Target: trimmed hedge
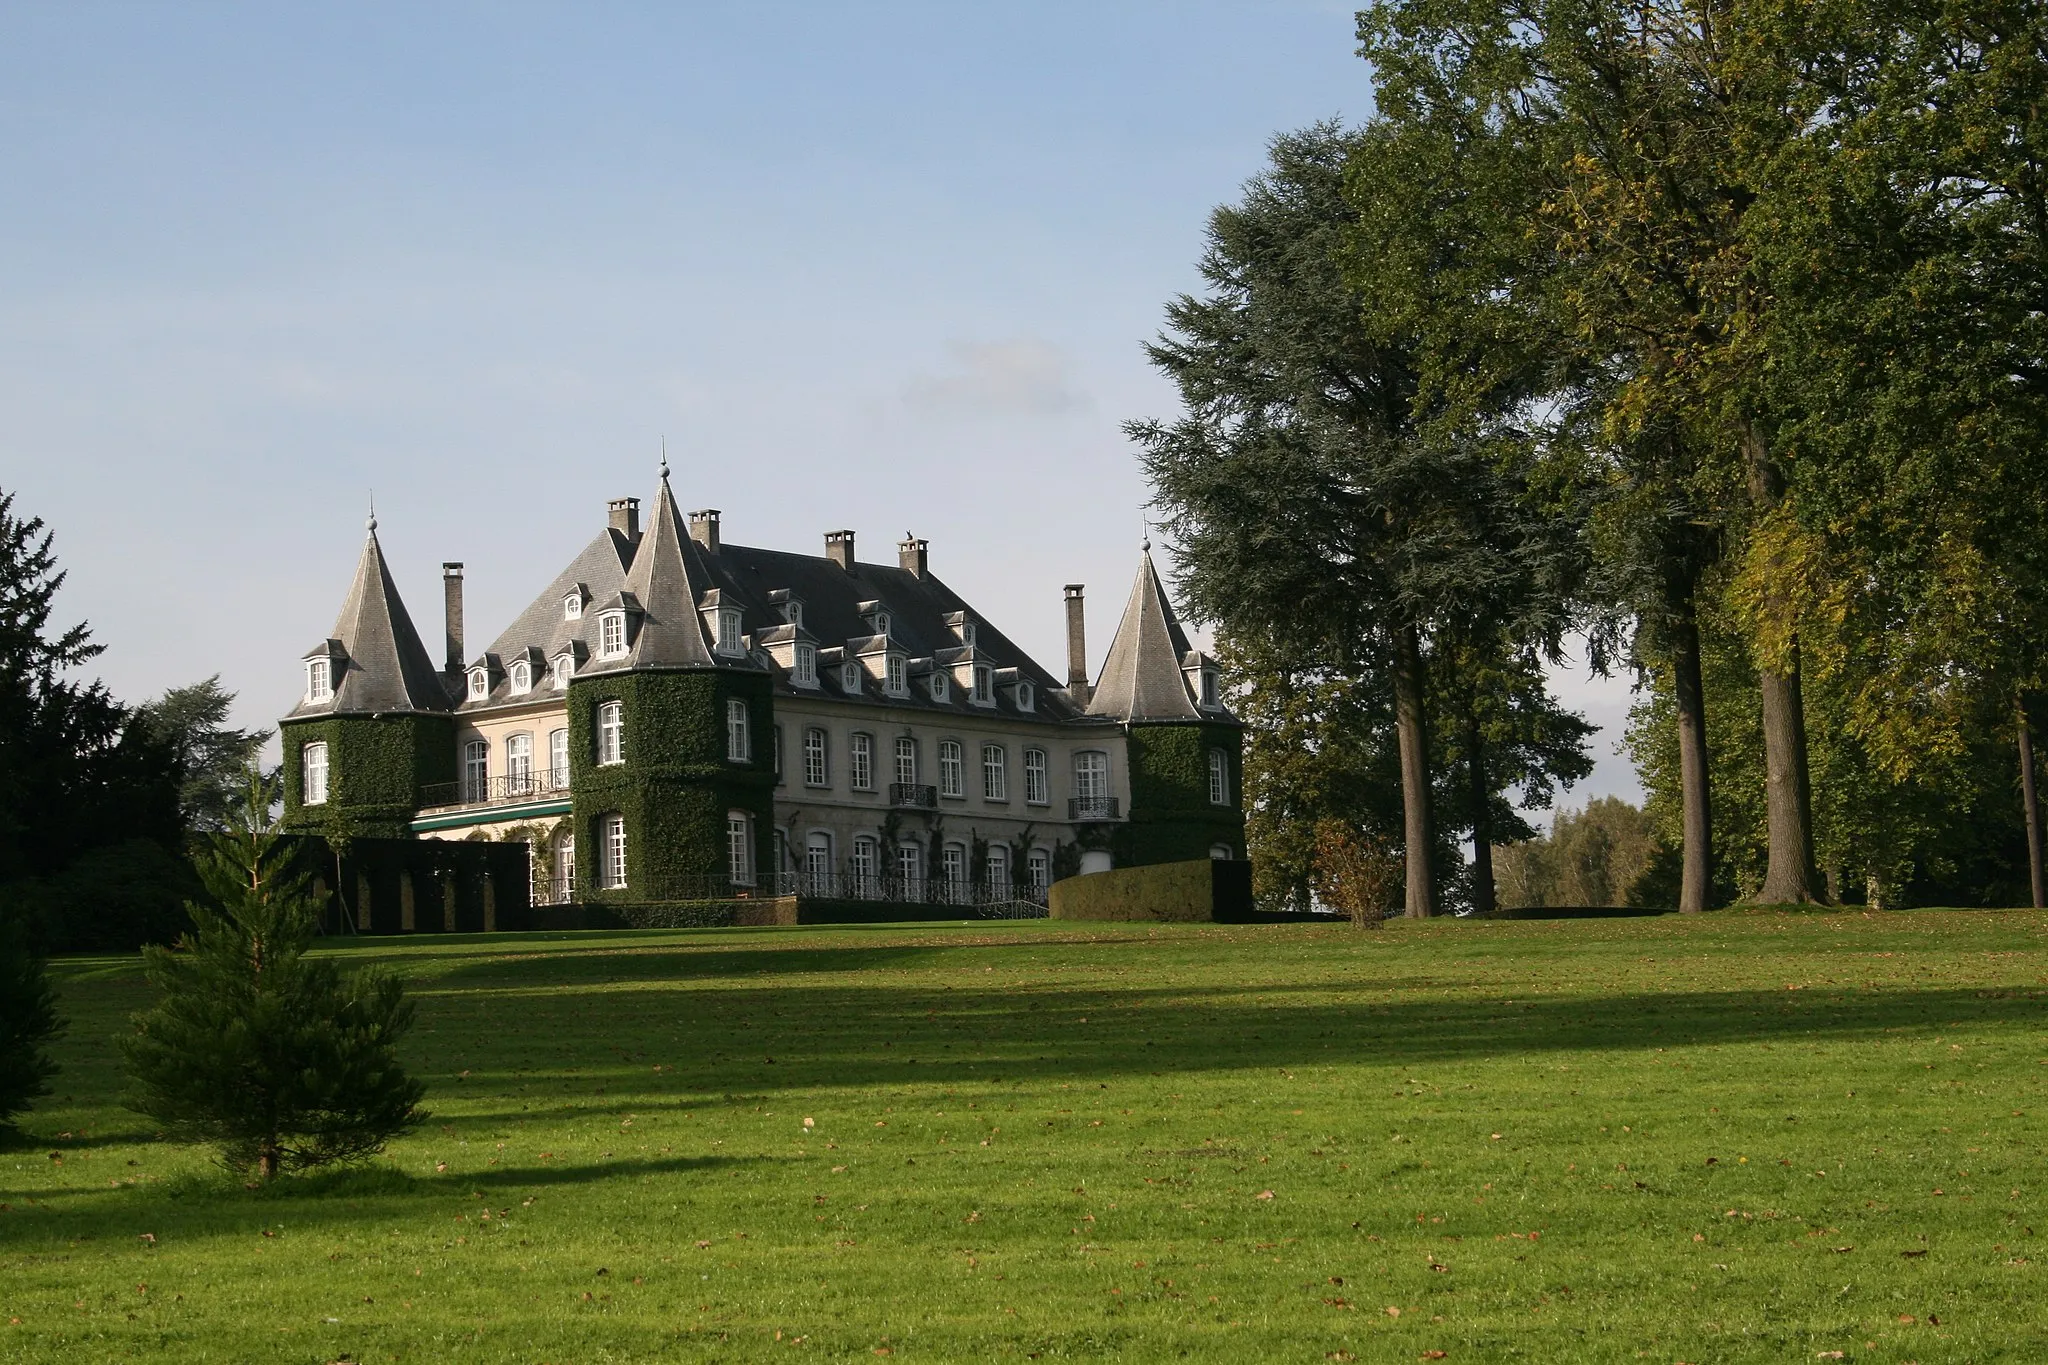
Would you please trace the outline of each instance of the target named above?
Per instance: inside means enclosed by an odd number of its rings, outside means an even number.
[[[1251,922],[1255,912],[1252,901],[1249,862],[1200,859],[1122,868],[1055,881],[1048,896],[1051,919],[1138,922]]]

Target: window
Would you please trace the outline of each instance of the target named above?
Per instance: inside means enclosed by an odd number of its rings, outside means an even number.
[[[526,661],[518,661],[513,664],[509,672],[510,690],[516,694],[524,694],[531,691],[532,683],[531,667]]]
[[[579,620],[582,614],[583,600],[581,591],[573,591],[564,597],[562,604],[563,610],[563,620]]]
[[[316,702],[331,700],[333,695],[331,680],[331,664],[329,659],[316,659],[307,663],[307,700]]]
[[[804,622],[804,604],[800,601],[792,599],[786,605],[784,611],[786,623],[801,629]]]
[[[555,898],[558,903],[569,903],[574,900],[575,880],[575,839],[572,831],[565,829],[556,837],[553,855],[554,870],[553,883]]]
[[[812,687],[817,686],[816,647],[807,643],[797,643],[794,652],[793,681],[799,686]]]
[[[1100,751],[1083,751],[1074,755],[1074,796],[1083,801],[1101,802],[1108,797],[1108,755]]]
[[[772,871],[775,879],[779,879],[781,875],[788,867],[788,851],[786,834],[780,827],[772,828]]]
[[[1215,708],[1219,705],[1218,692],[1218,679],[1216,671],[1212,669],[1202,669],[1200,681],[1200,704],[1205,707]]]
[[[853,790],[870,791],[874,789],[873,776],[873,740],[871,735],[864,733],[854,733],[850,740],[850,780]]]
[[[1034,897],[1042,897],[1049,888],[1051,877],[1051,858],[1049,852],[1043,849],[1032,849],[1027,857],[1027,882]]]
[[[1209,799],[1212,804],[1229,805],[1228,784],[1228,762],[1225,753],[1220,750],[1210,750],[1208,758]]]
[[[889,613],[878,611],[871,615],[870,620],[875,634],[879,636],[886,636],[890,634],[891,620]]]
[[[933,701],[942,703],[948,700],[949,691],[948,684],[948,675],[941,671],[934,671],[930,678],[930,693]]]
[[[982,748],[982,760],[984,784],[984,799],[990,801],[1007,801],[1007,789],[1006,751],[1001,745],[989,744]]]
[[[1035,700],[1033,686],[1027,682],[1021,682],[1016,686],[1015,693],[1016,706],[1019,711],[1028,713],[1034,710]]]
[[[626,652],[625,613],[620,611],[602,613],[599,624],[600,634],[599,654],[603,657],[618,657]]]
[[[324,805],[328,799],[328,744],[322,740],[305,744],[302,748],[302,805]]]
[[[964,622],[959,629],[961,644],[965,647],[973,648],[976,638],[976,626],[971,622]]]
[[[736,656],[745,653],[741,632],[741,612],[736,608],[720,608],[717,613],[717,648],[719,653]]]
[[[552,664],[551,686],[557,690],[566,689],[574,672],[574,655],[566,652],[556,657]]]
[[[549,769],[545,777],[545,785],[550,789],[559,790],[568,788],[569,782],[569,756],[568,733],[567,729],[557,729],[550,732],[548,739],[548,757]]]
[[[468,678],[468,697],[473,700],[480,700],[487,697],[490,689],[487,669],[478,668],[470,671]]]
[[[823,788],[829,785],[828,741],[826,731],[820,727],[808,727],[804,733],[804,778],[806,786]]]
[[[991,843],[986,850],[985,880],[990,893],[1000,898],[1008,898],[1012,891],[1010,864],[1010,849],[1006,844]]]
[[[1231,860],[1234,856],[1232,848],[1225,844],[1217,844],[1210,847],[1209,856],[1212,860],[1223,861]]]
[[[748,708],[744,700],[735,698],[728,701],[727,714],[728,760],[735,762],[745,762],[751,760],[751,749]]]
[[[967,867],[967,848],[960,843],[948,843],[943,846],[941,856],[946,898],[952,900],[963,898],[969,889]]]
[[[465,744],[462,777],[462,799],[466,802],[475,802],[488,799],[489,752],[490,746],[488,740],[476,739]]]
[[[942,740],[939,746],[940,795],[951,797],[964,796],[964,761],[962,745],[955,740]]]
[[[894,742],[895,781],[905,786],[916,785],[918,780],[918,742],[913,736],[899,736]]]
[[[859,694],[861,690],[861,669],[857,662],[848,662],[842,665],[841,674],[841,687],[844,692],[850,694]]]
[[[753,822],[750,813],[735,810],[728,812],[727,826],[730,881],[737,886],[753,886],[754,880]]]
[[[900,843],[896,849],[896,871],[904,893],[908,898],[921,896],[925,869],[923,850],[913,841]]]
[[[977,665],[973,672],[973,687],[972,700],[979,705],[992,705],[994,701],[992,668],[984,665]]]
[[[601,818],[601,846],[603,858],[603,886],[608,889],[623,889],[627,886],[626,825],[622,815],[610,814]]]
[[[777,725],[772,728],[772,759],[775,783],[779,785],[783,782],[783,726]]]
[[[906,673],[906,660],[904,656],[891,654],[886,658],[886,689],[891,695],[900,696],[907,694]]]
[[[1043,749],[1028,748],[1024,750],[1025,799],[1028,804],[1044,805],[1049,804],[1047,755]]]
[[[818,894],[826,892],[829,887],[833,868],[832,859],[831,835],[824,831],[813,831],[807,836],[802,870],[809,889]]]
[[[597,764],[602,765],[615,765],[623,762],[623,703],[618,701],[608,701],[599,706],[597,716]]]
[[[505,754],[506,760],[507,796],[519,796],[530,794],[533,786],[533,761],[532,738],[530,734],[522,733],[507,737]]]
[[[877,889],[880,872],[879,844],[876,838],[870,835],[858,835],[854,838],[850,862],[854,884],[852,893],[859,898],[873,895]]]

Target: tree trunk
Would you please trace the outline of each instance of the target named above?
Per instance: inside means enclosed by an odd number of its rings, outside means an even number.
[[[1468,698],[1464,720],[1469,798],[1472,804],[1473,863],[1471,892],[1474,912],[1483,915],[1490,914],[1496,908],[1497,898],[1491,847],[1491,794],[1488,768],[1476,710]]]
[[[2017,733],[2023,804],[2029,855],[2031,901],[2035,909],[2048,908],[2048,872],[2044,872],[2043,829],[2037,789],[2037,778],[2028,711],[2024,697],[2017,706]]]
[[[1817,903],[1823,900],[1813,852],[1811,802],[1798,655],[1795,642],[1785,670],[1759,669],[1767,790],[1768,860],[1765,881],[1757,899],[1766,904]]]
[[[281,1162],[281,1151],[279,1145],[273,1140],[264,1143],[258,1152],[258,1171],[259,1179],[266,1184],[275,1179],[279,1173]]]
[[[1671,650],[1677,718],[1682,816],[1682,882],[1678,909],[1683,913],[1699,913],[1711,908],[1713,863],[1710,776],[1699,637],[1690,597],[1671,628]]]
[[[1396,637],[1395,691],[1404,816],[1405,915],[1413,919],[1433,916],[1435,905],[1432,859],[1434,837],[1430,807],[1424,664],[1417,631],[1407,626]]]

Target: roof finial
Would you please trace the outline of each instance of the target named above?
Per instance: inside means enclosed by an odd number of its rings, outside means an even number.
[[[374,506],[374,489],[369,491],[369,509],[366,524],[366,531],[373,536],[378,527]]]
[[[1141,550],[1148,553],[1151,547],[1149,535],[1149,518],[1141,509]]]
[[[666,444],[665,435],[661,439],[660,477],[665,483],[669,478],[670,471],[666,453]]]

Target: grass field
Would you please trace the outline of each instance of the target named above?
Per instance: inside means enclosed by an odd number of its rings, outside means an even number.
[[[1270,1361],[2048,1361],[2042,1095],[2048,1072],[2048,916],[2025,912],[1754,914],[1601,922],[1089,929],[1053,924],[417,938],[349,943],[338,951],[407,972],[421,1007],[406,1055],[428,1083],[432,1120],[368,1169],[248,1192],[123,1109],[111,1038],[146,993],[132,959],[58,963],[69,1018],[58,1094],[27,1118],[31,1146],[0,1153],[0,1361],[475,1361],[1166,1359]]]

